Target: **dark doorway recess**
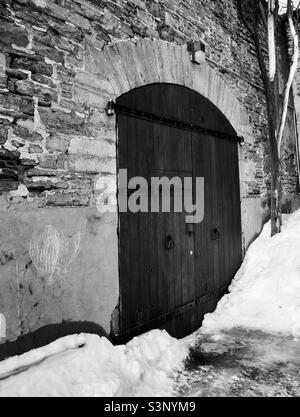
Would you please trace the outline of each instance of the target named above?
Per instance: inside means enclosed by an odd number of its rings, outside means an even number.
[[[186,212],[174,212],[171,200],[171,211],[154,213],[119,213],[120,326],[123,341],[152,328],[164,328],[172,335],[180,338],[200,327],[204,314],[213,311],[220,297],[225,293],[242,260],[238,154],[238,137],[225,116],[209,101],[198,93],[185,87],[169,84],[152,84],[131,91],[121,96],[116,102],[118,137],[118,169],[128,169],[128,179],[137,176],[145,177],[150,185],[150,177],[204,177],[204,221],[190,227],[185,224]]]

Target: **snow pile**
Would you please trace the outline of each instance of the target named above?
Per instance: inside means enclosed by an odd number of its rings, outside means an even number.
[[[180,367],[189,352],[185,344],[173,338],[166,331],[154,330],[133,339],[125,345],[114,346],[104,337],[88,334],[73,335],[62,338],[46,346],[0,362],[0,396],[142,396],[165,396],[172,395],[172,383],[169,376],[171,372]]]
[[[243,327],[251,329],[258,329],[266,332],[287,334],[296,337],[300,337],[300,209],[289,216],[284,216],[283,229],[280,234],[270,237],[270,221],[265,225],[261,234],[251,245],[240,269],[237,273],[229,289],[230,293],[224,296],[220,301],[215,312],[205,315],[201,332],[210,333],[235,327]]]

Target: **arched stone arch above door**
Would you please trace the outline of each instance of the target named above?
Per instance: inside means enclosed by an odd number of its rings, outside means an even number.
[[[234,94],[222,76],[206,63],[198,65],[191,62],[190,56],[186,45],[181,46],[159,40],[139,39],[135,41],[119,41],[100,50],[96,48],[92,42],[86,42],[82,69],[77,70],[74,87],[74,99],[77,104],[94,108],[93,123],[100,125],[104,136],[108,136],[110,141],[116,141],[115,118],[106,116],[105,109],[110,98],[114,100],[133,89],[149,84],[164,83],[176,84],[187,87],[199,93],[213,103],[226,117],[238,135],[245,137],[245,142],[251,145],[253,141],[252,129],[247,112],[243,105]],[[242,228],[245,233],[244,242],[245,246],[261,228],[261,208],[259,199],[247,199],[248,184],[254,180],[256,168],[255,162],[245,157],[244,152],[240,146],[239,154],[240,194],[242,202]],[[113,159],[109,159],[104,171],[99,169],[99,181],[102,185],[101,172],[109,173],[113,179],[116,173],[116,165]],[[249,222],[252,211],[254,220]],[[99,193],[96,180],[96,190],[95,194]],[[109,158],[113,157],[110,151]],[[115,187],[111,187],[113,193]],[[101,137],[102,132],[97,135]]]
[[[75,89],[82,92],[81,98],[79,93],[75,98],[86,103],[88,98],[97,107],[104,107],[109,99],[115,99],[119,96],[133,89],[147,84],[158,83],[171,83],[188,87],[198,92],[213,103],[227,118],[238,134],[244,136],[247,141],[251,141],[251,134],[248,117],[246,111],[227,85],[225,81],[219,76],[215,70],[205,63],[198,65],[192,63],[186,45],[180,46],[159,40],[141,39],[135,42],[129,41],[120,41],[106,47],[102,50],[95,49],[90,43],[86,45],[84,64],[84,69],[77,73],[75,84]]]

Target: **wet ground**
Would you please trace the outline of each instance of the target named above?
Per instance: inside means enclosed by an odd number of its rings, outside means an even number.
[[[190,356],[185,365],[185,369],[176,375],[175,380],[176,396],[213,397],[217,396],[228,397],[295,397],[300,396],[300,340],[282,336],[271,335],[258,331],[248,331],[241,329],[236,329],[220,335],[201,335],[191,349]]]

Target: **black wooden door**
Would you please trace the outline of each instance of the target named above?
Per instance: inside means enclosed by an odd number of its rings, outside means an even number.
[[[138,176],[145,178],[149,185],[148,189],[149,212],[119,213],[119,253],[121,332],[125,335],[125,339],[154,327],[162,327],[179,338],[199,327],[205,313],[213,310],[220,296],[224,293],[241,262],[241,241],[239,185],[237,142],[214,135],[212,130],[235,136],[234,131],[225,117],[207,100],[196,92],[180,86],[168,84],[153,84],[132,91],[120,97],[117,102],[118,146],[118,169],[127,169],[128,179]],[[187,227],[185,211],[173,212],[174,189],[171,194],[170,212],[163,212],[160,204],[159,212],[151,212],[151,177],[179,177],[183,181],[184,177],[204,177],[204,197],[205,209],[203,222]],[[188,127],[192,124],[201,126],[208,131],[204,132]]]

